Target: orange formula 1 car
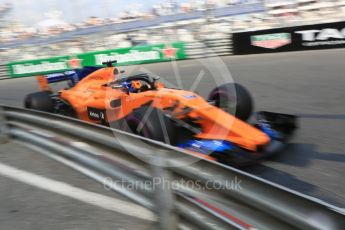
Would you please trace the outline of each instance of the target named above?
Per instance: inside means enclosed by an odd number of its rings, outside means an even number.
[[[252,100],[247,90],[242,85],[229,83],[220,86],[211,91],[207,101],[196,93],[179,89],[166,88],[157,78],[144,74],[125,77],[123,72],[112,66],[114,62],[106,62],[107,67],[86,67],[77,70],[38,76],[41,91],[27,95],[24,104],[28,108],[70,116],[94,123],[108,125],[186,149],[197,154],[202,154],[223,163],[238,166],[250,163],[257,159],[277,153],[292,134],[296,127],[296,117],[292,115],[280,114],[268,112],[258,112],[255,124],[248,124],[247,119],[252,115]],[[51,89],[49,84],[66,80],[70,86],[55,93]]]

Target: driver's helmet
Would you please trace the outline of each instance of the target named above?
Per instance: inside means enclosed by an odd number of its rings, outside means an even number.
[[[131,84],[130,91],[131,91],[135,92],[141,89],[142,85],[142,83],[140,81],[136,80],[132,81],[131,80]]]
[[[134,80],[130,82],[124,81],[121,85],[129,91],[127,92],[133,93],[137,92],[141,89],[142,85],[143,84],[139,81]]]

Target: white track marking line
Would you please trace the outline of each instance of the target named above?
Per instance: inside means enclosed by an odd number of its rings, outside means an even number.
[[[120,213],[126,215],[131,216],[142,219],[152,221],[156,221],[155,215],[150,211],[138,205],[132,203],[117,199],[81,189],[70,185],[66,183],[61,182],[50,179],[25,171],[0,163],[0,175],[38,188],[71,198],[76,200],[108,210]]]

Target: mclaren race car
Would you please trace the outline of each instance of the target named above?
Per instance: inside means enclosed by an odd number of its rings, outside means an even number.
[[[196,154],[227,164],[239,166],[254,162],[259,159],[279,152],[291,136],[296,128],[296,116],[269,112],[257,112],[255,120],[251,122],[247,121],[252,116],[253,104],[251,96],[243,86],[235,83],[228,83],[217,87],[211,91],[208,98],[204,99],[196,93],[180,89],[168,88],[156,77],[145,74],[125,76],[124,72],[113,66],[114,61],[102,63],[107,67],[87,67],[71,71],[37,76],[41,91],[27,95],[24,102],[26,108],[75,117],[88,122],[107,125],[179,147]],[[67,81],[69,86],[54,93],[49,84],[61,81]]]

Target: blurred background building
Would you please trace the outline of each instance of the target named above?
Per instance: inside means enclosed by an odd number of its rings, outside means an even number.
[[[16,5],[4,2],[0,7],[0,63],[4,63],[21,60],[43,58],[53,56],[68,55],[86,52],[132,46],[144,44],[152,44],[176,41],[193,42],[212,37],[226,37],[230,32],[272,28],[286,26],[295,26],[304,24],[340,21],[345,19],[345,0],[192,0],[178,1],[162,1],[144,9],[139,4],[130,6],[129,8],[112,13],[105,3],[103,10],[113,17],[101,17],[90,14],[84,21],[72,22],[66,19],[64,11],[57,9],[41,12],[43,19],[33,24],[28,25],[23,23],[23,19],[13,15]],[[81,5],[75,6],[71,5],[71,10],[76,14],[82,10],[84,14],[88,14],[88,8],[93,5]],[[30,17],[29,13],[22,17]],[[105,1],[111,4],[111,0]],[[38,12],[30,12],[34,15]]]

